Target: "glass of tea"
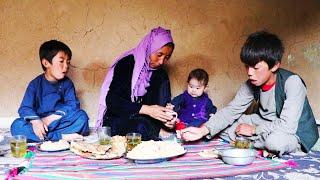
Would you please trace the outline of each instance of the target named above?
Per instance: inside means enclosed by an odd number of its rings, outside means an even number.
[[[249,139],[247,139],[242,136],[237,136],[236,138],[235,145],[233,145],[237,148],[242,149],[247,149],[252,148],[252,144]]]
[[[130,151],[136,146],[141,143],[141,138],[142,138],[140,133],[128,133],[127,135],[126,133],[127,145],[127,152]]]
[[[24,157],[25,153],[26,155],[27,149],[27,144],[26,137],[23,135],[16,135],[12,137],[10,141],[11,152],[13,157],[19,158]]]
[[[107,126],[102,126],[104,127],[99,128],[97,132],[98,133],[99,143],[101,145],[111,145],[111,128]]]

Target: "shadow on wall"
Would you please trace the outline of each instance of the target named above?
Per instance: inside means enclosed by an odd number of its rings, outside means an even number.
[[[106,75],[109,64],[105,63],[101,63],[107,61],[103,60],[102,60],[97,62],[91,61],[93,62],[88,64],[84,67],[80,67],[73,65],[72,64],[68,75],[68,77],[72,79],[72,80],[75,84],[77,97],[79,98],[80,102],[85,102],[84,97],[86,93],[93,94],[100,93],[100,89],[102,85],[105,75]],[[94,98],[98,98],[98,94],[97,97],[91,97]]]
[[[101,62],[105,62],[107,61],[102,61],[100,62],[96,62],[91,63],[87,64],[85,68],[87,70],[82,72],[82,75],[84,79],[84,82],[88,84],[94,88],[100,88],[103,82],[105,76],[107,72],[109,65],[110,64],[102,63]]]
[[[102,60],[98,62],[93,62],[88,64],[83,68],[75,66],[76,65],[71,65],[71,69],[69,73],[69,76],[73,79],[79,79],[79,77],[74,77],[76,76],[74,72],[81,72],[82,76],[81,83],[85,83],[85,85],[91,88],[100,88],[104,79],[105,75],[106,75],[109,64],[105,63],[101,63],[103,62],[107,62],[106,60]]]

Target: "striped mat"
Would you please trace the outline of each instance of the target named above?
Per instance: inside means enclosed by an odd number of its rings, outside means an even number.
[[[220,177],[233,176],[241,174],[248,174],[261,171],[265,171],[278,169],[286,167],[286,165],[278,162],[261,158],[256,158],[252,164],[247,166],[234,166],[225,164],[219,159],[201,157],[197,153],[203,150],[215,147],[217,149],[225,149],[230,148],[228,144],[219,140],[212,140],[214,141],[197,143],[184,145],[188,152],[183,156],[172,159],[164,162],[152,164],[136,164],[123,158],[111,160],[95,160],[85,159],[78,156],[69,151],[51,153],[41,152],[37,152],[32,164],[33,164],[29,171],[16,178],[26,180],[31,179],[35,180],[48,179],[56,179],[71,180],[75,179],[79,180],[84,179],[198,179]]]

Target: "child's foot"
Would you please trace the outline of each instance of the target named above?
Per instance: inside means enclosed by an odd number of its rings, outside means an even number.
[[[163,129],[160,129],[159,136],[162,140],[167,139],[173,135],[174,134]]]
[[[67,141],[78,140],[82,140],[85,138],[83,136],[77,133],[73,133],[71,134],[62,134],[62,139]]]
[[[274,154],[276,153],[268,152],[267,150],[263,150],[263,154],[262,152],[263,157],[271,159],[274,159],[278,157],[279,155]]]

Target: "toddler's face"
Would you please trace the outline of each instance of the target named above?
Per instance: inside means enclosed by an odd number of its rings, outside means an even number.
[[[187,87],[188,94],[189,94],[193,97],[197,97],[201,96],[204,92],[206,89],[208,87],[201,82],[194,78],[193,78],[191,79],[190,80],[188,84],[188,89]]]
[[[52,62],[52,63],[47,62],[45,66],[47,68],[45,74],[46,74],[46,78],[50,81],[57,81],[63,79],[66,75],[68,71],[69,63],[70,65],[70,60],[67,54],[61,51],[60,51],[53,57]]]

